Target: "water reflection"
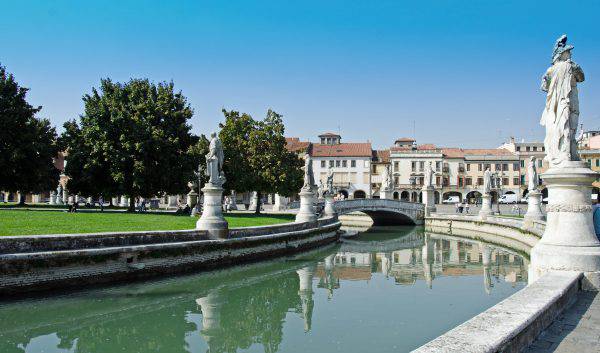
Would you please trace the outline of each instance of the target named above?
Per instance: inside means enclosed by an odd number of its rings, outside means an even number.
[[[527,281],[527,260],[512,251],[483,243],[433,234],[423,234],[422,229],[379,228],[371,230],[354,240],[347,240],[338,245],[290,258],[238,267],[226,270],[98,290],[61,297],[0,304],[0,352],[228,352],[251,351],[278,352],[327,351],[331,342],[337,342],[337,348],[349,352],[368,350],[376,340],[380,351],[404,351],[419,345],[510,295]],[[426,314],[428,310],[438,312],[442,317],[431,322]],[[401,316],[410,319],[410,325],[405,326]],[[470,281],[479,278],[484,281]]]

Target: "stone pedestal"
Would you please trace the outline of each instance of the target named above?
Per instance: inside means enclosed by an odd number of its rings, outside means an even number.
[[[57,200],[57,204],[66,204],[68,200],[68,191],[65,189],[63,189],[62,202],[59,201],[61,200]]]
[[[337,213],[334,206],[334,196],[326,193],[324,196],[325,202],[323,214],[326,217],[336,217]]]
[[[198,194],[193,191],[190,191],[187,195],[186,202],[189,207],[192,208],[195,206],[198,201]]]
[[[278,194],[275,194],[274,200],[274,204],[272,210],[275,211],[282,211],[287,209],[288,202],[288,198],[287,197],[283,197]]]
[[[528,193],[528,206],[526,214],[524,216],[524,220],[526,223],[534,220],[545,220],[545,217],[543,213],[541,207],[542,199],[542,195],[539,191],[535,190]]]
[[[127,197],[123,196],[121,196],[119,206],[122,207],[127,207],[128,205],[128,201]]]
[[[300,207],[295,220],[297,222],[307,222],[316,221],[317,217],[314,205],[315,199],[315,194],[313,190],[308,189],[304,189],[299,193],[300,199]]]
[[[531,271],[530,282],[534,281],[544,273],[550,271],[583,271],[588,281],[584,281],[584,287],[600,289],[600,242],[595,234],[592,215],[591,196],[592,182],[598,177],[598,173],[591,171],[584,162],[569,162],[565,167],[549,169],[542,177],[548,188],[547,218],[545,231],[541,239],[531,251]]]
[[[50,193],[49,204],[52,205],[56,205],[57,203],[57,195],[55,191],[53,191]]]
[[[380,199],[393,199],[393,190],[388,189],[384,188],[382,188],[379,193],[380,195]]]
[[[425,206],[425,216],[430,216],[431,214],[436,212],[435,199],[435,190],[433,186],[423,186],[422,191],[422,199]]]
[[[479,212],[479,215],[481,219],[485,220],[488,216],[493,215],[492,204],[492,198],[490,194],[486,193],[482,195],[482,201],[481,208]]]
[[[119,197],[112,197],[111,200],[112,205],[114,206],[118,206],[119,202]]]
[[[203,211],[201,216],[197,223],[196,228],[199,230],[207,230],[209,238],[214,239],[226,239],[228,236],[228,222],[224,219],[222,211],[222,199],[223,187],[216,185],[207,183],[202,190],[204,196],[203,201]]]

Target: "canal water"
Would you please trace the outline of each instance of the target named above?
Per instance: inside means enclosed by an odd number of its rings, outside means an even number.
[[[373,228],[353,239],[296,256],[235,267],[223,270],[90,290],[53,297],[0,303],[0,352],[54,353],[73,352],[97,353],[132,352],[401,352],[410,351],[492,306],[525,286],[528,261],[516,252],[489,244],[423,232],[421,227]]]

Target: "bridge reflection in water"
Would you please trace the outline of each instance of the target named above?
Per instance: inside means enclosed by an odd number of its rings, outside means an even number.
[[[220,271],[82,292],[58,297],[0,304],[0,352],[233,352],[242,351],[293,352],[342,350],[346,352],[363,352],[377,346],[377,351],[404,351],[414,348],[494,304],[525,285],[528,261],[512,251],[483,243],[433,234],[423,234],[422,228],[374,228],[354,240],[345,240],[341,244],[294,257],[232,268]]]

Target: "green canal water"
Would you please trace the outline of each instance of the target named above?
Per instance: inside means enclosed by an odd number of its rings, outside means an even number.
[[[354,239],[296,256],[209,272],[89,290],[52,297],[0,303],[0,352],[55,353],[71,352],[100,353],[129,352],[406,352],[417,347],[492,306],[525,286],[528,261],[513,251],[484,243],[432,234],[424,234],[422,228],[393,227],[371,229]]]

